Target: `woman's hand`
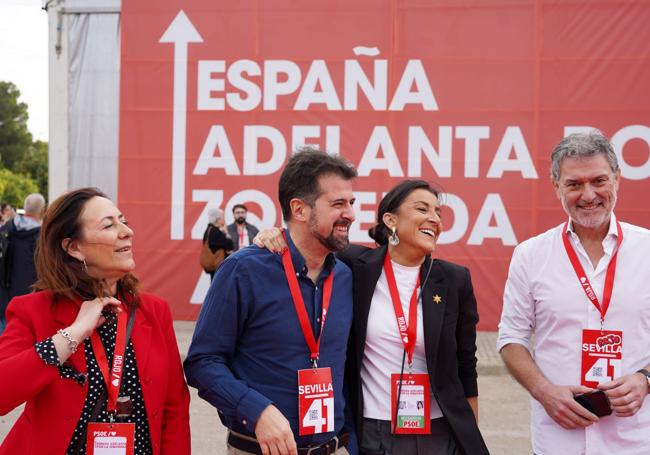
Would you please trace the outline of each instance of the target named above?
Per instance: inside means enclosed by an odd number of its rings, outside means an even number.
[[[73,324],[65,329],[72,339],[76,341],[80,344],[91,335],[93,331],[104,323],[106,319],[101,313],[105,310],[109,310],[118,315],[122,311],[121,302],[113,297],[100,297],[93,300],[83,302]],[[61,365],[73,354],[69,341],[59,333],[52,337]]]
[[[261,248],[265,248],[274,253],[281,254],[287,249],[287,245],[284,239],[283,230],[276,227],[264,229],[255,236],[253,240],[254,244]]]
[[[81,306],[76,319],[73,324],[69,327],[69,331],[74,331],[80,335],[80,342],[89,337],[95,329],[103,324],[106,320],[102,313],[105,309],[118,315],[122,310],[120,301],[113,297],[100,297],[90,301],[84,301]]]

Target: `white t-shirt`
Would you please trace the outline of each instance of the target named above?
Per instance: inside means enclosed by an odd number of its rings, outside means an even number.
[[[364,400],[363,417],[381,420],[391,420],[391,391],[390,376],[394,373],[400,373],[404,347],[399,332],[385,272],[383,270],[374,292],[369,313],[365,347],[361,370],[362,389]],[[410,302],[415,286],[420,267],[406,267],[391,261],[405,317],[408,321]],[[423,328],[422,305],[418,300],[417,317],[417,334],[412,367],[412,373],[427,373]],[[442,413],[432,393],[430,419],[442,417]],[[406,359],[404,370],[408,372],[408,359]]]

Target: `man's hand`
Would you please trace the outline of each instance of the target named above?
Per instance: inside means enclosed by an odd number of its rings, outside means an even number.
[[[255,434],[262,451],[262,455],[297,455],[297,446],[289,423],[282,413],[274,405],[268,405],[260,415],[256,424],[255,430]]]
[[[574,395],[591,391],[593,390],[583,386],[560,386],[548,383],[535,394],[535,398],[541,403],[550,417],[561,426],[566,429],[574,429],[588,426],[599,420],[597,416],[587,410],[574,400]]]
[[[275,227],[272,228],[264,229],[257,234],[253,239],[253,243],[261,248],[265,248],[274,253],[283,254],[287,247],[286,241],[285,243],[282,229]]]
[[[648,384],[645,376],[639,373],[635,373],[620,377],[611,382],[600,384],[598,388],[604,391],[609,399],[613,410],[616,416],[625,417],[634,415],[641,407],[645,398],[648,393]]]

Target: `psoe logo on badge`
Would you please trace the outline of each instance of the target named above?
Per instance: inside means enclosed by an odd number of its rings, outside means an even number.
[[[407,418],[404,418],[402,423],[404,428],[420,428],[421,424],[420,419],[416,418],[411,419]]]

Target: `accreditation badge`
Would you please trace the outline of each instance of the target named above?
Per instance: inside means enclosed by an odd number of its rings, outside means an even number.
[[[335,428],[334,415],[334,397],[331,370],[328,366],[327,368],[315,368],[300,370],[298,372],[299,416],[299,436],[318,434],[328,432],[333,432]]]
[[[134,451],[134,443],[135,423],[94,423],[90,422],[87,427],[87,455],[133,455]]]
[[[622,331],[616,331],[584,329],[582,339],[582,355],[581,384],[586,387],[595,388],[601,383],[609,382],[621,376],[622,358]]]
[[[430,386],[428,374],[408,374],[402,375],[398,373],[391,375],[391,428],[394,434],[430,434]]]

